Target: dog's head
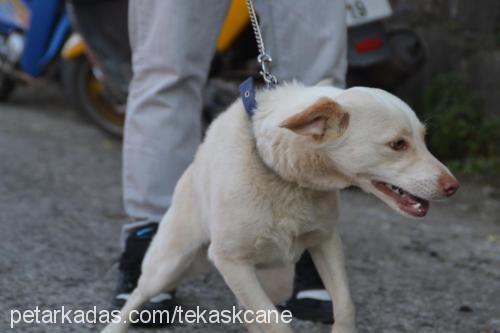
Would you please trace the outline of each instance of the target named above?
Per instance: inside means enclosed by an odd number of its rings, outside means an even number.
[[[423,217],[429,209],[429,201],[441,199],[453,195],[459,187],[459,183],[445,166],[430,153],[425,144],[425,128],[408,105],[393,95],[380,89],[356,87],[342,91],[334,88],[318,87],[304,88],[293,97],[288,96],[288,109],[279,111],[267,120],[267,125],[257,126],[257,144],[265,162],[288,180],[296,181],[302,185],[319,189],[340,188],[350,185],[358,186],[367,192],[372,193],[398,212],[414,217]],[[275,128],[272,123],[279,127],[273,134],[265,129]]]

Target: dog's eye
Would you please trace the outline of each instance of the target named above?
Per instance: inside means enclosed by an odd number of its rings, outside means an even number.
[[[402,139],[397,139],[399,140],[392,141],[388,144],[390,148],[396,151],[404,151],[408,149],[408,144],[406,140]]]

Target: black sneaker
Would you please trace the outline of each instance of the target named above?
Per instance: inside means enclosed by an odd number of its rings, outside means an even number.
[[[122,307],[136,286],[141,273],[141,264],[147,249],[158,227],[158,223],[153,223],[139,227],[131,231],[126,240],[125,248],[120,258],[119,265],[119,272],[118,281],[114,297],[112,301],[112,305],[118,308]],[[142,310],[154,311],[155,310],[165,310],[172,311],[177,304],[175,300],[175,291],[170,292],[163,292],[151,299],[143,306]],[[163,326],[159,317],[147,322],[139,322],[135,325],[150,326]]]
[[[291,298],[286,302],[277,307],[281,310],[287,310],[291,311],[292,315],[298,319],[329,324],[333,324],[333,310],[331,298],[325,288],[308,252],[306,251],[296,265],[296,271],[294,283],[294,291]]]

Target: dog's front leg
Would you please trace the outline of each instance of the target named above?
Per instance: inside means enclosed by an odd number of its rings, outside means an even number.
[[[326,241],[319,245],[309,249],[315,265],[321,277],[323,282],[333,301],[334,309],[334,319],[335,321],[332,332],[335,333],[356,333],[355,320],[355,309],[351,297],[345,268],[342,244],[338,233],[334,232]]]
[[[255,314],[259,311],[277,311],[277,310],[265,292],[257,277],[256,270],[253,265],[243,262],[237,262],[220,257],[216,255],[210,255],[213,262],[240,303],[246,310],[250,310]],[[292,331],[289,325],[284,322],[272,322],[261,325],[262,331],[268,333],[291,333]]]

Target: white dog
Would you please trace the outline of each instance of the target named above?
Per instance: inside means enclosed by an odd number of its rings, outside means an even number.
[[[305,87],[295,83],[256,93],[257,108],[252,119],[247,115],[239,99],[213,122],[192,163],[178,182],[171,207],[164,217],[143,262],[142,273],[137,287],[122,310],[122,319],[160,291],[174,289],[197,260],[207,254],[243,307],[252,311],[276,309],[274,305],[285,300],[291,295],[294,264],[305,249],[309,250],[326,288],[334,301],[334,333],[355,333],[355,312],[347,281],[341,242],[337,231],[338,203],[339,190],[353,185],[373,194],[398,212],[413,217],[423,217],[429,209],[429,201],[451,196],[460,186],[446,167],[430,154],[424,142],[425,129],[409,106],[396,97],[382,90],[358,87],[345,90],[329,87]],[[248,328],[256,332],[291,332],[291,327],[283,322]],[[104,332],[126,332],[128,323],[110,324]]]

